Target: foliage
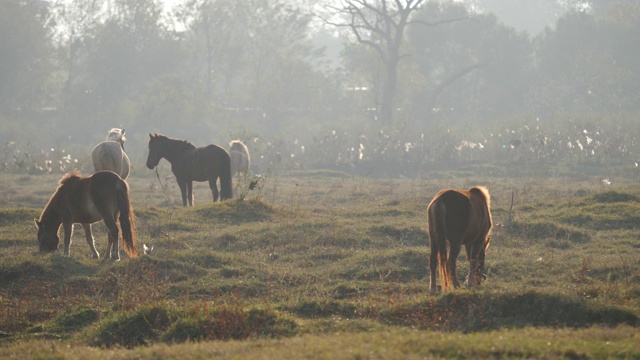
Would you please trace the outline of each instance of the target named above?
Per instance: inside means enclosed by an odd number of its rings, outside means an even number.
[[[48,55],[54,45],[50,43],[49,35],[52,31],[50,22],[48,24],[50,10],[45,3],[14,0],[8,0],[0,3],[0,51],[4,54],[0,60],[0,114],[15,114],[24,111],[30,112],[39,108],[46,99],[46,88],[45,84],[50,72],[55,70]]]
[[[311,11],[285,1],[249,2],[185,0],[166,12],[157,0],[75,2],[36,2],[4,1],[0,27],[10,29],[1,33],[0,45],[8,55],[0,60],[1,89],[0,118],[2,144],[17,143],[21,153],[9,151],[3,170],[27,161],[45,169],[39,158],[46,149],[75,147],[87,151],[111,125],[126,128],[130,139],[141,144],[148,131],[159,131],[199,143],[227,143],[230,135],[244,128],[264,157],[270,157],[263,168],[315,168],[338,162],[341,170],[356,165],[350,160],[360,156],[360,144],[371,157],[375,148],[380,154],[371,160],[405,162],[404,168],[421,169],[423,158],[433,162],[456,160],[458,147],[465,153],[465,160],[484,158],[468,148],[502,134],[504,124],[517,133],[525,121],[531,130],[539,119],[543,124],[542,132],[523,137],[536,152],[539,144],[554,140],[554,150],[539,152],[541,156],[567,158],[569,141],[577,148],[575,131],[589,130],[588,137],[600,143],[603,155],[634,151],[635,126],[638,98],[637,33],[640,25],[637,5],[616,2],[594,6],[593,13],[571,11],[559,19],[556,25],[534,38],[503,25],[499,18],[456,3],[412,2],[406,37],[398,40],[397,90],[395,122],[381,123],[378,115],[384,71],[375,51],[364,47],[343,34],[316,25]],[[321,35],[332,37],[343,50],[338,60],[326,57],[337,49],[324,49],[313,41]],[[518,160],[520,155],[499,154],[500,146],[512,145],[505,141],[497,144],[489,158]],[[588,128],[570,129],[580,118],[592,122]],[[134,145],[134,158],[144,152],[143,145]],[[324,139],[346,134],[337,144]],[[584,159],[572,148],[574,163]],[[333,5],[337,12],[357,10]],[[382,45],[382,38],[362,38]],[[584,151],[595,150],[580,139]],[[407,156],[405,148],[421,150]]]

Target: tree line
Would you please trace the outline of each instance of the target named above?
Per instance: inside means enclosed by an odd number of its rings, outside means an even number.
[[[299,158],[332,154],[323,166],[334,162],[360,160],[375,153],[384,158],[385,148],[395,148],[400,157],[426,136],[438,135],[439,144],[456,127],[469,131],[459,133],[439,159],[450,158],[460,141],[476,136],[479,145],[488,132],[473,129],[499,128],[504,133],[506,123],[542,122],[548,125],[588,117],[593,131],[599,126],[616,126],[614,119],[633,117],[640,109],[640,4],[636,1],[564,1],[565,14],[539,34],[531,35],[505,25],[498,16],[477,9],[496,0],[454,2],[375,0],[306,1],[276,0],[181,0],[168,9],[159,0],[102,0],[80,1],[54,0],[7,0],[0,2],[0,121],[5,130],[1,140],[85,144],[102,139],[110,127],[125,127],[130,138],[142,140],[150,130],[203,143],[228,141],[230,137],[242,137],[273,157],[295,164]],[[338,149],[324,148],[337,138],[342,138]],[[548,1],[539,0],[528,6],[550,6]],[[421,155],[421,159],[435,156],[436,148]]]

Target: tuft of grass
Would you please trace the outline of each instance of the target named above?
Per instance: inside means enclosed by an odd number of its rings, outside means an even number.
[[[530,240],[544,240],[546,245],[555,248],[567,249],[573,244],[580,244],[585,243],[591,240],[590,234],[576,227],[558,224],[553,222],[535,221],[528,221],[524,222],[516,221],[511,224],[507,229],[507,234]]]
[[[639,317],[630,311],[611,306],[591,303],[573,296],[541,293],[534,291],[506,293],[499,294],[462,292],[458,293],[449,293],[435,300],[430,300],[391,308],[381,313],[381,319],[392,324],[406,326],[416,326],[425,329],[455,331],[485,331],[489,329],[536,327],[583,327],[595,324],[610,326],[624,325],[635,326],[640,325]]]
[[[114,316],[108,319],[104,320],[94,337],[93,345],[106,347],[121,346],[129,348],[161,341],[172,343],[207,340],[238,340],[262,337],[280,337],[295,334],[297,326],[295,322],[286,319],[271,310],[256,308],[244,309],[237,304],[212,307],[205,303],[195,303],[183,307],[179,307],[165,303],[152,306],[142,307],[128,313]]]
[[[104,320],[91,345],[97,346],[112,347],[117,345],[129,348],[158,341],[161,337],[162,332],[168,329],[175,315],[172,308],[166,305],[157,305],[144,307],[134,311],[120,315],[116,315]]]
[[[638,196],[632,194],[617,192],[619,191],[605,191],[607,192],[598,193],[591,196],[585,199],[585,202],[608,203],[634,202],[639,203],[640,199]]]
[[[53,319],[53,325],[54,323],[53,331],[69,333],[67,332],[76,332],[96,322],[100,316],[99,312],[92,308],[84,305],[83,305],[75,309],[68,309]]]
[[[30,220],[33,225],[33,219],[39,219],[41,211],[34,209],[27,208],[17,209],[6,209],[0,209],[0,226],[3,227],[19,224],[24,224],[26,220]],[[35,231],[34,233],[34,240],[35,238]]]
[[[356,314],[356,305],[346,302],[342,302],[331,300],[311,301],[307,300],[293,306],[286,307],[283,309],[296,315],[307,318],[326,317],[337,315],[348,317],[354,317]]]
[[[202,205],[186,210],[187,213],[197,217],[197,220],[208,222],[212,221],[236,224],[251,222],[267,221],[271,219],[276,211],[274,207],[260,200],[252,199],[248,200],[236,199],[216,204],[208,204]]]

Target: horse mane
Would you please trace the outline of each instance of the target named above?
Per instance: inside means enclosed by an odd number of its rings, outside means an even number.
[[[229,143],[230,148],[229,152],[231,153],[236,152],[242,153],[245,157],[246,162],[245,166],[248,170],[249,164],[250,166],[251,157],[249,151],[247,147],[242,141],[238,140],[234,140]]]
[[[66,184],[74,182],[81,178],[82,176],[79,170],[77,169],[73,169],[73,170],[64,175],[60,180],[59,183],[60,186],[66,185]]]
[[[81,172],[77,169],[73,169],[73,170],[64,175],[59,181],[59,185],[58,187],[47,203],[44,210],[41,214],[39,221],[44,221],[48,217],[54,216],[59,217],[57,210],[54,208],[58,205],[54,205],[60,201],[61,192],[62,188],[70,184],[77,182],[81,177]]]
[[[491,208],[490,203],[490,196],[487,188],[483,186],[475,186],[470,189],[469,190],[470,193],[484,197],[485,202],[488,210]]]
[[[231,150],[244,151],[242,152],[248,153],[248,149],[246,145],[242,142],[239,140],[234,140],[229,143],[230,149]]]
[[[171,138],[161,134],[155,134],[154,137],[163,141],[166,141],[178,146],[181,148],[187,148],[192,149],[190,148],[195,148],[197,147],[190,142],[186,140]]]

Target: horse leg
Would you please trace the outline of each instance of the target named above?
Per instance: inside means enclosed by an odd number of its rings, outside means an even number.
[[[461,242],[455,240],[450,241],[450,245],[448,261],[448,266],[449,272],[454,288],[459,288],[460,284],[458,279],[456,270],[457,264],[457,258],[461,250]]]
[[[71,239],[73,231],[73,223],[71,222],[63,222],[64,236],[64,255],[66,256],[70,256],[70,249]]]
[[[193,182],[190,181],[186,183],[187,198],[189,206],[193,206],[194,205],[193,202],[194,198],[193,197]]]
[[[111,256],[110,255],[111,249],[113,245],[111,235],[110,237],[110,233],[108,233],[107,246],[105,251],[105,255],[103,259],[103,261],[109,260]]]
[[[430,294],[435,294],[437,291],[436,280],[436,276],[438,265],[438,253],[437,246],[433,245],[434,240],[431,240],[430,252],[430,261],[429,265],[430,271],[430,291],[429,289]]]
[[[99,254],[96,249],[95,246],[94,238],[93,237],[91,228],[91,224],[85,224],[83,223],[82,225],[85,232],[86,240],[90,248],[92,253],[92,257],[95,259],[99,258]]]
[[[467,245],[467,255],[469,262],[469,273],[467,277],[467,287],[470,288],[480,284],[480,278],[482,274],[483,270],[484,260],[484,248],[483,239],[479,238],[473,240],[472,244]]]
[[[105,256],[118,261],[120,260],[119,249],[119,244],[118,240],[119,232],[115,218],[117,217],[109,216],[104,218],[104,222],[108,229],[109,243],[108,247],[111,247],[111,251],[110,256],[108,252]]]
[[[211,190],[213,199],[213,202],[215,202],[218,200],[219,194],[217,187],[217,179],[212,179],[214,180],[209,180],[209,186]]]
[[[183,206],[187,206],[187,182],[185,181],[177,180],[178,184],[180,188],[181,193],[183,202]]]

